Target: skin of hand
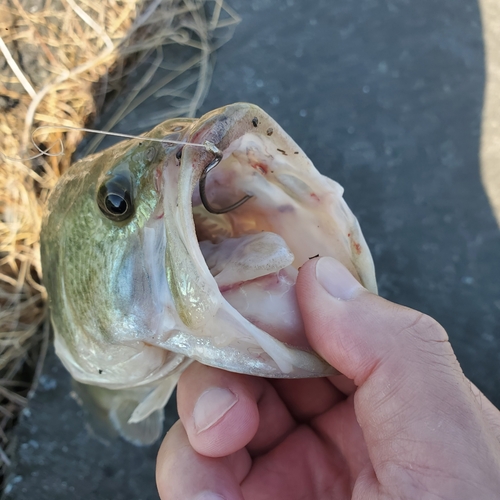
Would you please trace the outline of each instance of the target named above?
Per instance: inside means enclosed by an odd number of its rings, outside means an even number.
[[[320,379],[272,380],[240,375],[196,364],[191,365],[181,377],[177,394],[180,419],[167,434],[157,459],[157,484],[161,500],[211,500],[420,499],[481,500],[500,499],[500,412],[464,375],[443,329],[436,321],[421,313],[392,303],[365,290],[338,261],[327,257],[309,261],[300,271],[296,288],[308,338],[313,348],[343,375]]]

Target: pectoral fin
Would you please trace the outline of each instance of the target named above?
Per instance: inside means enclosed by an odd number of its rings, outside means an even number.
[[[74,381],[74,387],[80,402],[88,412],[91,426],[97,434],[105,433],[110,437],[116,432],[126,440],[138,446],[152,444],[160,437],[163,429],[164,415],[164,408],[173,392],[180,376],[181,370],[169,376],[154,384],[128,389],[113,390],[84,384]]]
[[[132,413],[128,421],[128,424],[138,424],[151,415],[157,410],[161,409],[166,405],[178,382],[181,372],[179,371],[163,379],[159,385],[145,397]]]
[[[131,416],[138,407],[136,400],[128,399],[126,393],[122,397],[116,396],[112,407],[109,413],[109,417],[114,427],[124,439],[137,446],[142,446],[154,443],[161,435],[163,428],[164,416],[163,407],[155,410],[142,420],[136,423],[130,423]]]

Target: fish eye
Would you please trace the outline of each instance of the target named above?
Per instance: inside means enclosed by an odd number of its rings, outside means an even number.
[[[134,208],[131,193],[131,183],[128,177],[121,175],[117,175],[104,181],[100,187],[97,194],[97,203],[104,216],[115,222],[121,222],[130,218],[134,212]]]

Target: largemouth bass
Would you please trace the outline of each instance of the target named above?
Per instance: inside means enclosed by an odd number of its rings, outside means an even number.
[[[334,371],[308,345],[294,291],[299,266],[316,255],[336,257],[368,290],[377,291],[373,262],[357,221],[342,197],[342,187],[319,173],[304,153],[271,117],[255,105],[240,103],[217,109],[198,119],[171,119],[159,125],[140,140],[129,140],[75,163],[62,177],[51,194],[41,233],[42,264],[55,336],[55,351],[76,381],[98,388],[95,393],[122,436],[139,444],[155,440],[161,432],[163,410],[183,369],[193,360],[219,368],[257,376],[299,378],[331,375]],[[202,145],[172,144],[170,140]]]

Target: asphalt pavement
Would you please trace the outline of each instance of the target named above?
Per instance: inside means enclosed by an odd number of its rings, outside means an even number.
[[[500,232],[483,185],[480,162],[481,130],[488,130],[488,145],[499,139],[482,119],[494,115],[483,107],[486,78],[485,51],[479,6],[475,0],[284,0],[229,0],[243,19],[231,41],[220,50],[211,88],[199,114],[237,100],[256,103],[270,113],[300,145],[320,171],[345,186],[345,198],[358,218],[374,257],[381,296],[420,310],[436,318],[447,330],[464,372],[496,405],[500,405]],[[53,354],[49,356],[40,387],[17,429],[17,452],[5,499],[67,500],[157,499],[154,478],[156,446],[138,449],[120,440],[104,442],[89,433],[83,411],[70,395],[70,379]],[[488,17],[489,41],[499,40],[494,27],[500,11],[494,7]],[[498,65],[500,50],[489,44],[487,57]],[[174,403],[167,408],[167,421],[171,424],[176,419]],[[488,167],[495,173],[495,153]],[[489,0],[482,3],[490,8],[495,0]]]

